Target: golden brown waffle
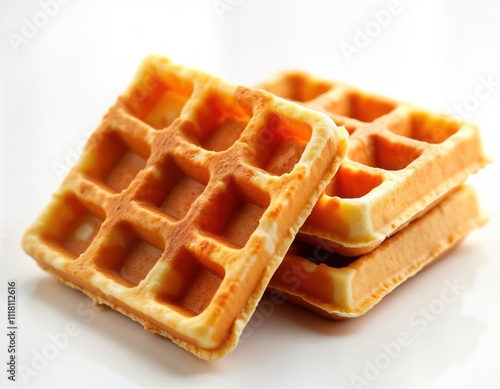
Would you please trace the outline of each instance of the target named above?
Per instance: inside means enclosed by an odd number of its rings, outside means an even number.
[[[275,97],[269,93],[240,87],[236,89],[211,76],[170,63],[167,59],[153,56],[144,61],[127,93],[112,107],[88,142],[81,158],[54,195],[50,203],[24,236],[23,247],[41,266],[71,286],[81,290],[99,303],[106,304],[143,324],[146,329],[170,338],[183,347],[204,359],[220,358],[232,350],[275,270],[283,258],[296,233],[345,156],[348,143],[347,132],[338,127],[325,115]]]
[[[370,252],[359,257],[349,257],[327,251],[320,246],[314,246],[296,241],[292,245],[286,257],[272,278],[269,287],[280,292],[293,302],[328,317],[335,318],[355,317],[364,314],[376,304],[387,294],[408,278],[414,275],[455,245],[472,230],[484,224],[487,219],[480,209],[475,190],[469,186],[461,186],[450,194],[420,218],[414,221]]]
[[[300,231],[300,239],[346,255],[360,255],[374,249],[387,237],[398,231],[488,162],[483,153],[479,130],[473,125],[443,115],[435,114],[409,104],[399,102],[367,93],[345,85],[318,79],[300,72],[287,72],[257,86],[277,95],[326,113],[339,125],[345,126],[350,134],[348,156],[328,186]]]

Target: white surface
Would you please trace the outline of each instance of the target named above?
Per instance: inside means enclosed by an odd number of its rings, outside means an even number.
[[[486,209],[491,212],[491,223],[470,235],[457,250],[397,289],[366,316],[352,321],[330,322],[287,304],[276,306],[262,321],[255,317],[238,348],[226,358],[214,363],[202,362],[163,338],[145,332],[139,325],[116,312],[89,307],[87,298],[44,273],[19,247],[20,235],[42,209],[62,178],[53,167],[71,164],[83,141],[129,82],[141,59],[149,53],[161,53],[177,62],[209,71],[232,82],[251,85],[286,68],[298,68],[440,111],[452,110],[454,104],[468,104],[467,115],[482,127],[487,151],[499,160],[500,66],[500,3],[496,1],[403,1],[386,26],[377,29],[373,12],[388,8],[389,2],[224,0],[218,1],[70,1],[45,20],[38,1],[2,0],[0,7],[0,38],[1,218],[0,333],[6,331],[6,302],[7,280],[18,281],[18,363],[37,372],[35,376],[18,371],[15,385],[6,380],[7,336],[0,336],[0,387],[61,388],[69,387],[128,388],[192,387],[219,388],[286,387],[352,388],[352,374],[367,378],[371,388],[500,388],[498,361],[500,316],[498,308],[500,266],[496,247],[499,237],[498,164],[493,164],[473,178]],[[443,312],[424,320],[422,309],[435,307],[449,281],[464,286],[456,300],[445,305]],[[358,28],[372,28],[372,39],[348,62],[341,49],[342,42],[353,44]],[[9,33],[21,34],[25,18],[46,24],[14,52]],[[396,342],[400,336],[407,345],[393,358],[384,357],[383,346]],[[364,375],[368,362],[388,365],[377,377]],[[229,4],[231,8],[220,17],[213,5]],[[54,358],[45,362],[33,358],[38,353],[47,353]],[[490,94],[478,85],[490,78]]]

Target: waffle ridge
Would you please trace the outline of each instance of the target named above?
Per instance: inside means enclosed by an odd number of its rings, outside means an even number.
[[[350,256],[362,255],[374,249],[388,237],[403,229],[410,222],[423,214],[448,193],[490,161],[483,153],[479,129],[473,124],[444,115],[434,113],[416,106],[375,95],[341,83],[320,79],[306,73],[295,71],[288,71],[258,85],[257,87],[322,112],[331,117],[337,125],[345,126],[350,135],[348,155],[300,230],[299,239],[314,244],[320,244],[326,249]]]
[[[117,100],[89,140],[80,159],[57,190],[49,204],[23,237],[23,247],[41,266],[69,285],[81,290],[99,303],[106,304],[139,322],[147,329],[167,337],[201,358],[216,359],[225,355],[235,347],[239,336],[296,233],[347,152],[347,133],[324,115],[283,100],[265,92],[243,87],[235,88],[212,76],[174,64],[162,57],[153,56],[145,59],[127,92]]]

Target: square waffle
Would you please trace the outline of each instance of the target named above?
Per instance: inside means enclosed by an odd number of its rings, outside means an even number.
[[[481,226],[487,221],[486,215],[481,211],[475,189],[470,186],[462,185],[447,196],[420,218],[412,222],[408,226],[386,240],[374,250],[358,257],[346,256],[326,250],[322,247],[295,241],[270,282],[269,288],[278,291],[291,301],[330,318],[350,318],[359,316],[367,312],[387,294],[408,278],[414,275],[453,247],[472,230]]]
[[[98,303],[106,304],[139,322],[147,329],[167,337],[201,358],[218,359],[233,349],[276,268],[282,260],[295,235],[346,154],[348,143],[346,130],[335,126],[331,119],[320,113],[276,97],[263,91],[227,85],[218,78],[173,64],[165,58],[151,56],[144,61],[130,87],[109,111],[89,140],[80,159],[65,179],[46,208],[24,235],[23,248],[45,269],[67,284],[84,292]]]
[[[349,133],[349,152],[338,171],[327,187],[310,215],[300,230],[299,239],[314,245],[321,244],[325,249],[350,256],[357,256],[371,251],[387,238],[429,209],[433,204],[459,185],[471,174],[483,167],[488,161],[483,152],[479,129],[474,125],[443,115],[433,113],[415,106],[371,94],[343,84],[319,79],[304,73],[291,71],[283,73],[257,86],[276,95],[299,103],[329,115],[337,125],[344,125]]]

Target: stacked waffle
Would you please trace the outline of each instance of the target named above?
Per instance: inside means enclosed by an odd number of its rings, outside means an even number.
[[[299,72],[286,72],[258,86],[270,92],[322,112],[347,129],[350,135],[348,153],[335,176],[329,183],[269,285],[282,292],[291,300],[323,315],[335,318],[359,316],[371,308],[387,293],[452,247],[469,232],[485,223],[486,218],[479,206],[476,192],[473,188],[462,184],[468,176],[482,168],[488,161],[483,153],[479,129],[473,124],[423,110],[418,107],[367,93],[349,86],[324,80]]]
[[[348,317],[363,314],[393,288],[426,265],[484,221],[474,189],[460,185],[469,175],[485,165],[478,128],[401,103],[366,94],[351,88],[296,73],[284,74],[255,88],[234,87],[208,74],[172,64],[169,60],[156,56],[145,59],[127,92],[117,100],[89,140],[80,158],[46,208],[25,234],[22,246],[41,266],[67,284],[84,292],[98,303],[106,304],[139,322],[147,329],[165,336],[203,359],[218,359],[232,350],[266,288],[278,290],[295,302],[326,315]]]

